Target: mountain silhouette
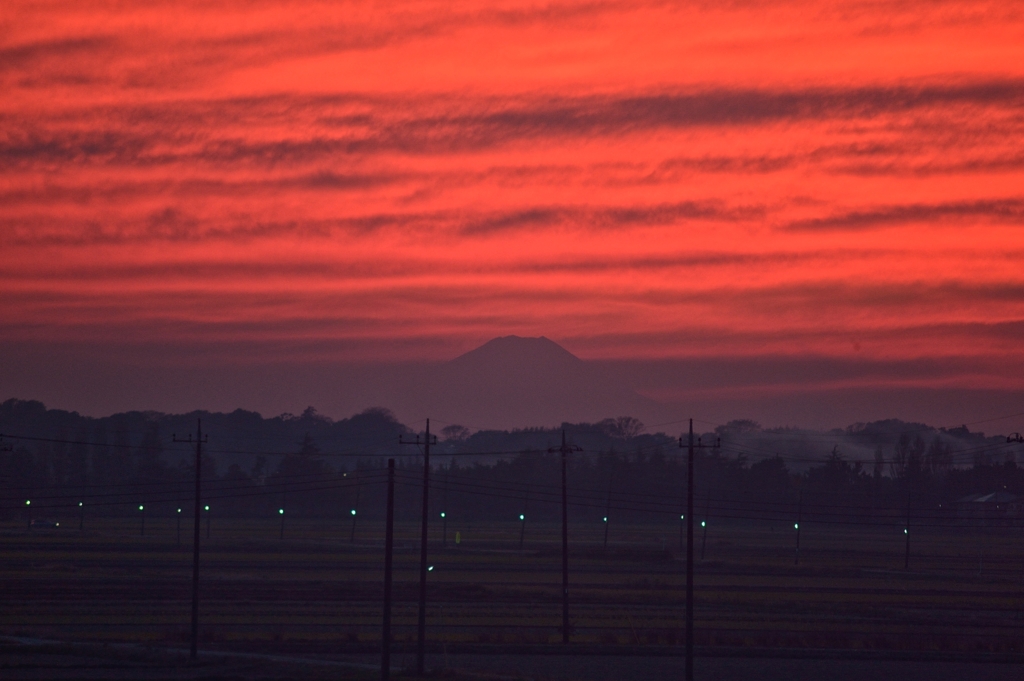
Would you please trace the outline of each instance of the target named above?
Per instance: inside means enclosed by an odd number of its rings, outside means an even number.
[[[479,373],[496,373],[511,381],[524,380],[525,376],[523,369],[533,372],[544,371],[559,372],[564,374],[583,370],[583,361],[547,337],[527,338],[511,335],[493,339],[485,344],[454,359],[447,363],[447,369],[452,372],[460,372],[472,375]]]
[[[558,425],[564,422],[596,421],[603,418],[629,415],[642,419],[661,412],[664,407],[656,402],[640,395],[596,366],[577,357],[550,339],[507,336],[494,339],[450,361],[433,367],[414,403],[400,409],[402,413],[424,414],[449,423],[458,423],[473,429],[507,428]]]

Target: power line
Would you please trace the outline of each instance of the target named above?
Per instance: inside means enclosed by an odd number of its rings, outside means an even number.
[[[304,455],[294,451],[289,452],[279,451],[207,448],[207,452],[213,454],[231,454],[272,457],[305,456],[312,458],[336,458],[385,459],[391,454],[367,451],[360,446],[336,451],[327,451]],[[766,449],[753,445],[736,443],[727,439],[722,449],[735,453],[755,455],[797,462],[822,462],[828,460],[820,456],[799,456],[782,454],[776,449]],[[87,441],[4,434],[0,434],[0,437],[8,437],[13,439],[54,443],[84,445],[101,448],[108,447],[138,450],[147,448],[142,444],[136,445],[103,443]],[[482,457],[544,455],[543,451],[532,448],[506,450],[446,452],[441,456],[448,457]],[[975,451],[1000,450],[1006,447],[1008,443],[985,443],[968,448],[951,452],[951,456],[961,456]],[[642,453],[667,447],[671,441],[636,447],[634,453]],[[844,459],[852,463],[873,464],[879,461],[883,463],[895,463],[896,459]],[[388,440],[380,439],[370,444],[381,444]],[[799,443],[801,439],[794,439],[792,443]],[[599,454],[609,454],[612,450],[608,450]],[[622,456],[629,456],[625,451]]]
[[[793,517],[793,511],[779,511],[773,516],[766,516],[764,512],[756,512],[761,505],[771,505],[772,502],[739,505],[717,502],[713,505],[709,505],[709,510],[715,511],[716,517],[733,520],[752,520],[785,521]],[[513,500],[521,500],[521,496],[511,493],[515,491],[494,485],[472,485],[456,482],[455,487],[464,493]],[[612,510],[652,513],[669,515],[675,513],[675,508],[667,503],[655,503],[646,506],[623,504],[611,504]],[[863,513],[872,516],[874,520],[889,521],[894,524],[902,520],[901,511],[858,506],[845,506],[872,513]],[[827,513],[815,509],[816,518],[809,522],[832,524],[840,524],[881,525],[887,522],[872,522],[826,519],[821,517],[848,518],[849,514]],[[606,508],[599,498],[568,494],[572,506],[597,509]],[[557,496],[548,492],[546,503],[557,504]],[[934,519],[948,519],[947,515],[931,514],[923,517]],[[416,484],[415,479],[411,478],[403,484],[411,486]],[[811,509],[830,508],[827,506],[811,505]],[[941,524],[934,524],[929,526],[946,526]]]
[[[809,521],[818,524],[855,526],[866,527],[899,526],[902,519],[898,510],[848,506],[842,508],[859,510],[871,520],[851,519],[848,513],[828,512],[819,505],[811,505],[814,517]],[[792,511],[772,511],[762,506],[773,506],[772,502],[753,503],[744,505],[717,502],[709,508],[715,512],[715,516],[727,520],[785,522],[793,517]],[[608,509],[614,511],[648,513],[670,517],[675,514],[675,507],[667,503],[631,504],[616,503],[606,504],[599,498],[567,494],[568,503],[577,508]],[[508,489],[494,485],[469,485],[456,481],[452,487],[465,494],[521,501],[521,496]],[[930,513],[918,517],[935,522],[920,522],[915,526],[925,528],[948,527],[950,522],[957,519],[942,515]],[[267,490],[254,490],[233,494],[222,494],[212,493],[205,496],[210,501],[255,496],[270,496]],[[345,487],[340,483],[303,486],[294,491],[300,492],[325,491]],[[398,484],[409,487],[418,487],[417,478],[399,473],[405,480],[398,480]],[[143,501],[151,504],[177,500],[181,497],[159,498],[145,497]],[[95,503],[90,506],[121,506],[141,500],[137,498],[132,502],[124,501]],[[549,492],[547,502],[557,504],[557,498]],[[384,474],[383,470],[374,473]]]
[[[128,483],[112,486],[118,491],[83,494],[64,493],[43,496],[33,495],[40,501],[48,500],[133,499],[141,498],[136,488],[143,485],[151,489],[148,494],[158,494],[172,500],[180,497],[180,487],[188,483],[184,481],[141,483],[134,485]],[[212,490],[220,498],[230,498],[225,492],[236,490],[244,492],[246,496],[272,495],[290,487],[295,490],[295,484],[301,486],[308,481],[319,483],[323,478],[315,473],[284,476],[272,476],[260,485],[244,482],[232,485],[214,483]],[[508,481],[503,483],[501,488],[522,491],[531,488],[543,497],[554,499],[559,485],[536,482],[522,482]],[[654,500],[649,503],[670,508],[674,502],[665,495],[640,492],[618,491],[616,496],[642,504],[645,500]],[[448,477],[461,487],[475,485],[490,489],[487,479],[449,473]],[[574,499],[579,498],[596,499],[605,494],[605,490],[576,487],[570,496]],[[338,483],[330,488],[349,487],[362,487],[367,481],[356,482],[355,478],[341,477],[335,479]],[[872,509],[860,505],[852,506],[832,504],[828,508],[854,508],[862,511]],[[773,502],[761,502],[767,506],[792,504],[788,501]],[[368,469],[363,474],[380,473],[382,469]],[[99,489],[107,489],[111,486],[97,485]],[[114,501],[113,505],[128,502]],[[14,497],[7,497],[8,502]],[[63,488],[53,486],[58,490]]]

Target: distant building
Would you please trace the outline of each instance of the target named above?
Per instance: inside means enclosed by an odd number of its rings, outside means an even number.
[[[1021,497],[1002,491],[997,492],[974,494],[963,497],[954,502],[955,509],[958,519],[979,524],[1013,524],[1024,516],[1024,501]]]

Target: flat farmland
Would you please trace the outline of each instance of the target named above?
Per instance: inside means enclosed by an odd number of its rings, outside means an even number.
[[[909,570],[904,568],[905,537],[902,528],[805,524],[801,531],[800,564],[795,566],[795,534],[791,526],[748,523],[717,523],[695,536],[695,640],[702,654],[741,649],[784,650],[794,653],[826,650],[1015,655],[1024,653],[1024,532],[1019,528],[948,527],[913,530]],[[370,654],[379,647],[383,588],[383,526],[361,521],[352,542],[350,521],[288,520],[283,541],[278,520],[212,519],[209,540],[202,524],[200,639],[204,649],[325,655]],[[27,530],[23,522],[0,526],[1,635],[94,643],[132,643],[170,647],[188,645],[191,583],[191,525],[183,521],[180,545],[174,519],[147,519],[144,537],[138,519],[89,518],[82,533],[71,517],[58,528]],[[433,653],[469,654],[543,650],[561,641],[560,527],[556,524],[527,524],[522,550],[519,523],[449,523],[446,539],[437,523],[431,533],[427,620],[429,645]],[[685,572],[678,525],[613,526],[605,549],[603,525],[570,527],[570,590],[573,643],[581,652],[677,654],[684,640]],[[419,551],[417,522],[396,526],[394,633],[397,651],[407,650],[415,638]]]

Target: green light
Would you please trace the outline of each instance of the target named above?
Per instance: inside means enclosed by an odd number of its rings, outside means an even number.
[[[702,527],[706,527],[706,521],[702,521],[701,524]]]
[[[26,500],[25,504],[30,506],[31,502],[30,500]]]
[[[904,531],[905,534],[908,534],[908,529],[905,528]]]
[[[519,517],[520,520],[523,521],[525,520],[525,516],[524,514],[520,514]]]
[[[446,513],[442,511],[441,513],[440,511],[440,516],[441,518],[445,518],[446,517]]]
[[[356,509],[352,509],[350,512],[351,515],[354,516],[357,514]]]
[[[279,514],[282,514],[283,516],[284,510],[283,508],[282,508],[280,509],[279,510]]]
[[[78,506],[81,507],[83,506],[83,502],[79,502]]]
[[[428,567],[428,571],[433,571],[434,567],[434,565],[433,567],[432,565]]]
[[[144,510],[144,506],[143,505],[139,505],[139,510],[142,511]]]
[[[181,511],[181,508],[178,508],[177,510],[177,514],[178,512],[180,515]]]
[[[608,517],[606,516],[604,517],[603,518],[603,522],[607,523],[608,521]]]
[[[209,511],[210,510],[210,506],[208,505],[207,505],[204,507],[206,511]]]
[[[797,523],[794,524],[794,529],[799,529],[799,524]]]
[[[685,520],[685,515],[680,515],[680,521]]]

